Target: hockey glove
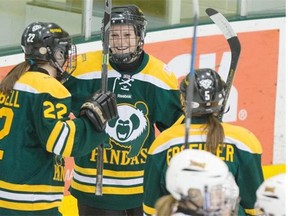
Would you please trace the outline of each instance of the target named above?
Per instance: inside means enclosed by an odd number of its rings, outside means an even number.
[[[107,121],[114,118],[118,116],[117,105],[116,101],[115,94],[109,91],[105,92],[106,93],[98,92],[94,93],[90,99],[89,99],[81,106],[80,111],[80,116],[81,116],[85,115],[90,121],[94,126],[98,132],[102,132],[105,129]]]

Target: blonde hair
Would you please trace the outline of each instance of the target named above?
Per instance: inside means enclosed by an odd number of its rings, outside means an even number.
[[[184,200],[179,200],[181,201],[176,200],[172,195],[167,195],[162,197],[157,200],[155,206],[156,212],[156,216],[171,216],[177,209],[179,207],[186,210],[190,209],[195,210],[196,210],[197,207],[195,203],[188,202]]]
[[[212,114],[208,116],[208,120],[207,124],[204,129],[204,130],[208,130],[206,142],[207,151],[211,152],[211,153],[215,154],[219,144],[222,143],[223,143],[225,136],[223,127],[217,116],[216,116],[213,114]]]
[[[47,63],[47,61],[37,60],[27,60],[18,64],[8,72],[8,73],[3,79],[0,84],[0,92],[6,95],[10,95],[9,94],[12,90],[15,84],[20,78],[20,77],[28,71],[31,67],[35,66],[40,67],[44,67]]]
[[[6,95],[8,95],[11,91],[12,90],[14,85],[19,78],[26,72],[29,67],[29,65],[27,61],[20,63],[15,66],[15,67],[10,70],[8,74],[4,77],[0,85],[0,92],[1,92]]]
[[[155,205],[156,213],[157,216],[168,216],[172,214],[173,207],[175,207],[177,205],[178,201],[171,195],[167,195],[158,199]]]

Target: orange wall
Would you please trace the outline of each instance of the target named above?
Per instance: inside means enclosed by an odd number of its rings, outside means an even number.
[[[247,110],[247,117],[243,120],[237,119],[237,121],[232,123],[245,127],[253,132],[259,139],[263,148],[263,156],[262,161],[263,165],[272,164],[273,152],[274,125],[277,76],[278,60],[279,34],[279,30],[270,30],[266,31],[262,31],[243,33],[239,33],[238,36],[241,43],[241,56],[239,60],[233,84],[238,91],[238,111],[243,110]],[[187,53],[191,53],[191,47],[192,39],[182,39],[170,41],[145,44],[145,50],[167,63],[176,56]],[[224,52],[230,51],[227,41],[222,35],[215,36],[197,37],[197,47],[195,64],[197,69],[199,62],[199,56],[205,54],[216,53],[216,72],[220,64],[221,58]]]

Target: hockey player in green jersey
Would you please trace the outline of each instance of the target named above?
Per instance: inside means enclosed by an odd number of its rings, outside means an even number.
[[[105,130],[109,136],[109,140],[105,144],[103,160],[104,164],[103,175],[103,196],[95,196],[96,161],[97,149],[85,157],[75,158],[74,174],[70,189],[71,194],[78,199],[79,215],[143,215],[142,205],[143,201],[143,173],[148,149],[155,138],[155,125],[161,131],[173,125],[180,117],[184,118],[180,102],[180,93],[178,87],[178,82],[174,74],[168,69],[164,63],[144,51],[143,47],[147,21],[141,10],[135,5],[112,7],[110,35],[110,47],[108,73],[108,89],[116,94],[119,117],[109,122]],[[101,67],[102,51],[83,54],[79,57],[77,68],[70,79],[65,84],[71,93],[76,114],[84,99],[101,86]]]
[[[72,42],[68,33],[55,23],[33,22],[24,29],[21,43],[25,57],[25,61],[15,66],[2,81],[0,85],[0,193],[0,215],[61,215],[58,210],[63,196],[64,188],[64,157],[85,155],[109,137],[103,131],[106,125],[107,121],[117,116],[117,108],[114,94],[110,92],[104,93],[96,93],[83,104],[78,118],[70,120],[69,115],[71,111],[71,95],[62,84],[74,70],[76,65],[76,47]]]
[[[195,149],[206,150],[214,154],[225,161],[234,177],[240,191],[240,198],[241,198],[238,215],[257,215],[259,212],[253,207],[256,200],[256,191],[263,180],[263,176],[261,164],[262,147],[258,140],[252,132],[242,127],[220,122],[217,117],[222,108],[222,104],[225,93],[225,83],[221,78],[218,73],[211,69],[199,69],[195,71],[193,87],[192,110],[192,122],[190,128],[188,144],[188,149]],[[165,174],[170,161],[173,156],[184,149],[185,124],[173,126],[166,130],[159,135],[150,147],[144,172],[144,211],[146,215],[151,215],[155,214],[155,203],[158,198],[169,193],[166,189]],[[185,99],[189,76],[188,76],[180,83],[180,91]]]

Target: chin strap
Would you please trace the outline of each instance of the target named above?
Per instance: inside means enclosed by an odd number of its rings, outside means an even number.
[[[56,79],[60,82],[63,83],[68,80],[71,74],[67,72],[64,70],[63,69],[58,62],[54,57],[54,56],[50,47],[47,47],[48,54],[50,58],[49,63],[50,61],[51,66],[53,66],[57,71],[57,75]]]

